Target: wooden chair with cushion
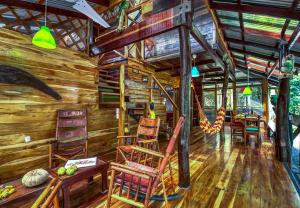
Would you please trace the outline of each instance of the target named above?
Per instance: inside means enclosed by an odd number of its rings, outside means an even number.
[[[235,115],[232,114],[231,123],[230,121],[231,135],[231,141],[232,143],[235,136],[239,136],[244,140],[245,140],[244,133],[244,121],[241,119],[237,119],[236,120]]]
[[[254,135],[252,136],[256,136],[257,140],[257,144],[260,146],[261,141],[260,140],[260,116],[256,116],[257,115],[253,116],[246,116],[245,119],[244,135],[245,139],[245,143],[246,145],[249,139],[249,136]]]
[[[158,135],[160,127],[160,118],[153,119],[141,117],[139,121],[139,123],[136,135],[118,136],[118,146],[123,146],[121,145],[127,144],[138,145],[142,147],[154,150],[159,150],[158,139]],[[128,142],[129,138],[131,141]]]
[[[109,208],[111,203],[112,198],[137,207],[147,207],[152,196],[160,191],[159,187],[161,187],[163,191],[163,198],[168,208],[168,200],[166,188],[167,175],[170,176],[172,188],[175,193],[175,189],[173,179],[173,175],[170,160],[174,151],[175,146],[177,142],[178,135],[184,122],[184,118],[180,117],[174,131],[173,135],[170,140],[166,150],[166,153],[164,154],[148,149],[134,145],[122,146],[118,148],[125,160],[125,164],[121,164],[112,162],[111,167],[112,170],[108,195],[107,203],[106,207]],[[142,202],[139,196],[144,195],[144,199]],[[124,154],[124,149],[126,153],[130,152],[129,156]]]
[[[32,208],[59,208],[59,191],[62,184],[62,181],[57,178],[53,178],[45,189],[40,195],[31,207]]]
[[[70,159],[73,159],[79,157],[87,157],[87,141],[88,137],[87,124],[87,109],[81,110],[58,110],[57,115],[56,140],[49,145],[49,167],[52,168],[57,166],[59,161],[63,161],[65,162]]]

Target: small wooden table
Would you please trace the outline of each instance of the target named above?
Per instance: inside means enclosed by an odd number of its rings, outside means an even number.
[[[48,181],[45,183],[35,187],[29,188],[26,187],[22,184],[21,179],[17,179],[2,185],[13,185],[17,191],[5,199],[0,200],[0,208],[4,207],[8,208],[13,207],[20,207],[25,204],[24,203],[24,202],[28,202],[30,200],[36,199],[42,192],[51,180],[52,178],[52,177],[50,174]]]
[[[65,208],[69,208],[70,206],[70,187],[80,181],[87,179],[90,180],[96,175],[100,173],[102,176],[102,188],[101,192],[104,193],[107,191],[107,174],[109,166],[109,163],[101,160],[97,158],[96,166],[83,168],[79,168],[75,173],[75,174],[70,176],[66,175],[62,176],[58,176],[56,172],[58,168],[53,168],[55,169],[50,170],[50,174],[56,177],[58,177],[62,180],[62,184],[63,200],[63,207]]]

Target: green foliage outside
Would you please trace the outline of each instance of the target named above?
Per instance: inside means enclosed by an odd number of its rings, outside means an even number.
[[[296,76],[294,76],[292,80],[291,78],[290,85],[290,108],[289,110],[291,114],[300,115],[300,75]]]

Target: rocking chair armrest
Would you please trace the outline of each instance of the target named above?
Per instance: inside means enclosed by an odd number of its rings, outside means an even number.
[[[152,150],[141,147],[135,145],[131,145],[131,149],[137,151],[148,154],[150,154],[157,157],[164,158],[164,155],[159,152]]]
[[[139,169],[134,167],[130,167],[126,165],[113,162],[111,162],[110,165],[111,165],[111,169],[125,173],[136,176],[143,178],[149,179],[151,177],[156,177],[156,174]]]
[[[117,136],[118,140],[120,138],[134,138],[132,137],[136,138],[138,136],[136,135],[124,135],[122,136]]]

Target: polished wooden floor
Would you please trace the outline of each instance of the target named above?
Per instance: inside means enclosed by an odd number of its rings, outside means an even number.
[[[262,208],[273,207],[287,208],[300,207],[300,202],[299,197],[285,169],[282,164],[273,159],[272,150],[263,146],[259,149],[254,146],[249,146],[245,147],[240,142],[231,143],[230,138],[230,134],[226,133],[225,137],[220,135],[204,137],[199,133],[199,129],[193,129],[191,138],[190,151],[191,185],[188,190],[178,189],[181,199],[171,202],[171,207],[193,208],[208,207],[224,207],[253,208],[260,207]],[[88,207],[96,207],[100,208],[105,207],[106,201],[106,196],[104,196]],[[113,201],[112,207],[116,208],[131,207],[120,202]],[[163,202],[152,202],[150,207],[164,207]],[[178,167],[176,159],[172,165],[175,169]]]

